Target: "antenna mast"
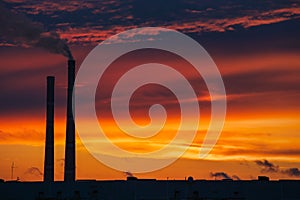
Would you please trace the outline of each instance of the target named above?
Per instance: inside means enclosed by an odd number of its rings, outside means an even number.
[[[14,164],[14,162],[12,162],[11,169],[11,180],[13,180],[13,174],[14,176],[13,172],[14,174],[14,168],[16,168]]]

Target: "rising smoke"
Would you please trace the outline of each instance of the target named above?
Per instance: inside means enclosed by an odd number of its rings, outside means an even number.
[[[294,177],[300,177],[300,170],[297,168],[288,168],[290,169],[281,170],[281,173],[286,174],[289,176]]]
[[[236,175],[232,175],[232,179],[235,180],[242,180]]]
[[[1,26],[0,33],[0,37],[1,39],[19,46],[28,47],[40,47],[45,49],[53,53],[60,54],[65,56],[69,59],[73,59],[72,54],[65,40],[61,39],[59,35],[55,32],[47,32],[41,24],[33,22],[25,16],[20,14],[14,13],[6,8],[4,6],[1,2],[0,5],[0,22]]]
[[[279,166],[277,166],[267,160],[256,160],[255,163],[259,166],[261,167],[261,171],[262,173],[267,172],[272,172],[270,173],[278,172],[279,168]]]
[[[231,178],[227,173],[223,172],[215,172],[217,173],[213,173],[209,174],[211,175],[211,177],[219,178],[230,179]]]
[[[278,165],[275,165],[275,164],[267,160],[256,160],[255,163],[261,168],[261,172],[264,173],[264,172],[273,173],[279,173],[287,175],[291,177],[300,177],[300,171],[299,169],[294,167],[292,168],[287,168],[281,169],[283,168]]]
[[[218,172],[212,173],[211,171],[210,176],[212,177],[226,179],[240,180],[240,178],[236,175],[229,176],[227,173],[223,172]]]
[[[42,176],[43,174],[39,168],[35,167],[32,167],[28,168],[25,172],[25,174],[29,174],[37,176]]]
[[[128,171],[123,173],[128,177],[134,177],[132,173]]]

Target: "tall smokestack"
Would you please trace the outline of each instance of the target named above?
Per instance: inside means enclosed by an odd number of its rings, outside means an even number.
[[[46,131],[46,139],[45,150],[44,171],[44,182],[53,182],[54,180],[54,91],[55,77],[51,76],[47,76],[47,102]]]
[[[75,126],[72,109],[72,98],[74,85],[75,75],[75,61],[73,60],[68,60],[68,81],[67,102],[67,115],[66,134],[65,155],[65,162],[64,177],[64,181],[69,182],[75,181]]]

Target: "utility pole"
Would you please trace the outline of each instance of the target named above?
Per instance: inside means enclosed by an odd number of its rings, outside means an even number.
[[[13,176],[14,174],[13,175],[14,171],[14,167],[15,169],[14,162],[12,162],[11,169],[11,180],[13,180]]]

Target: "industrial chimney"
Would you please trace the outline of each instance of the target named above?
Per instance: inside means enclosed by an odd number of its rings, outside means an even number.
[[[66,182],[70,182],[75,181],[75,126],[72,109],[72,99],[73,91],[75,76],[75,61],[73,60],[68,60],[68,81],[67,102],[67,116],[66,133],[65,154],[65,162],[64,177],[64,181]]]
[[[46,136],[45,149],[44,170],[44,182],[53,182],[54,180],[54,93],[55,77],[51,76],[47,76],[47,100],[46,121]]]

